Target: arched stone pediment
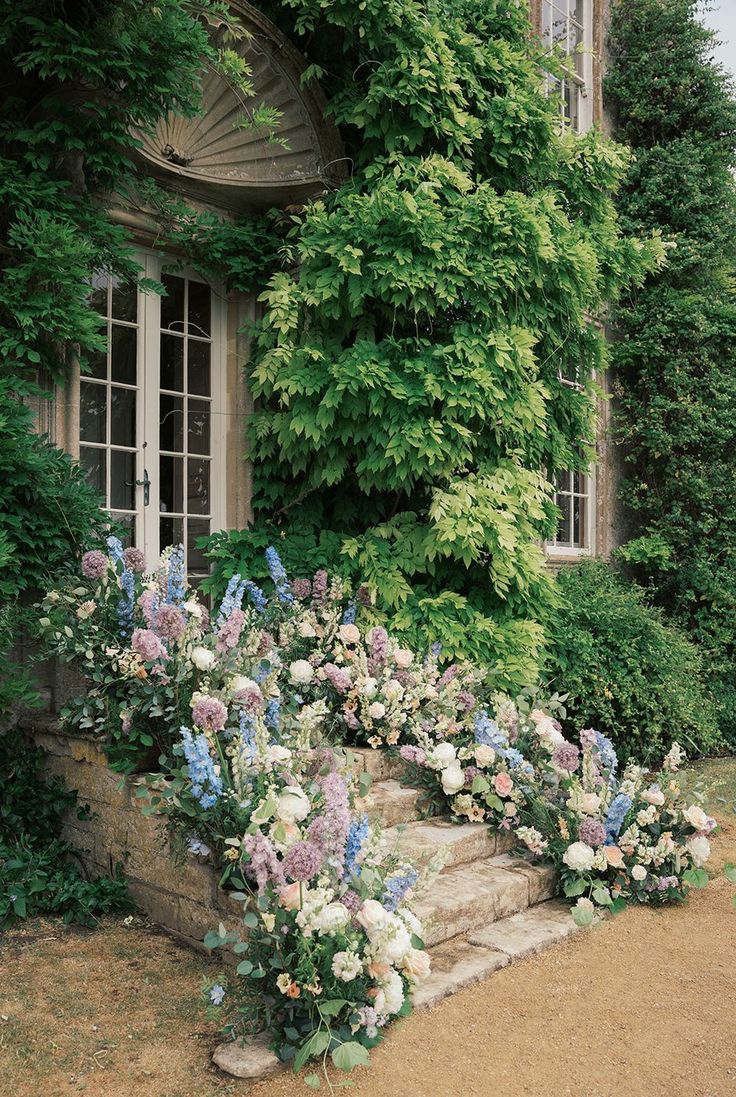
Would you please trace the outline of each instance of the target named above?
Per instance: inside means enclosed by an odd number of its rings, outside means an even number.
[[[286,144],[275,143],[255,126],[242,128],[236,125],[245,107],[227,81],[215,72],[207,72],[203,79],[203,112],[195,118],[184,118],[171,114],[160,122],[152,134],[144,136],[141,154],[148,168],[164,185],[215,206],[237,211],[304,201],[337,184],[345,175],[344,153],[336,127],[324,117],[325,98],[314,83],[304,87],[299,82],[306,62],[286,37],[262,14],[242,0],[231,0],[230,5],[249,35],[236,47],[249,64],[254,93],[245,106],[254,109],[262,104],[280,111],[281,116],[275,135]]]

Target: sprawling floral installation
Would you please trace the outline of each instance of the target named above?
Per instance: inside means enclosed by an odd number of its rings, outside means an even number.
[[[629,902],[683,900],[691,886],[704,886],[712,820],[697,803],[684,802],[676,775],[684,755],[674,743],[658,776],[630,764],[622,768],[612,743],[597,731],[582,730],[575,744],[562,734],[562,698],[539,699],[532,690],[515,700],[491,694],[483,668],[467,664],[444,665],[439,649],[421,655],[401,645],[357,606],[341,582],[320,571],[311,579],[288,580],[275,549],[266,550],[273,588],[269,596],[252,581],[233,576],[221,605],[211,614],[184,577],[182,549],[168,550],[155,573],[145,574],[142,554],[109,538],[108,550],[85,553],[80,583],[47,594],[40,623],[51,649],[83,670],[91,688],[65,715],[72,724],[104,735],[112,765],[124,772],[157,766],[144,782],[145,810],[165,814],[173,846],[221,864],[223,880],[245,904],[246,941],[220,930],[207,940],[244,954],[236,976],[208,988],[208,1002],[222,1013],[232,1034],[270,1027],[278,1054],[300,1066],[309,1058],[329,1055],[342,1067],[362,1062],[388,1020],[408,1009],[411,987],[428,973],[428,960],[410,904],[419,887],[431,887],[432,867],[420,875],[368,822],[360,800],[368,789],[351,747],[386,748],[402,756],[408,782],[423,791],[424,810],[511,831],[522,849],[557,866],[562,894],[575,901],[572,913],[579,925],[589,924],[604,908],[617,912]]]

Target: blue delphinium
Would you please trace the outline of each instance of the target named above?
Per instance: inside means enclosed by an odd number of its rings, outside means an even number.
[[[217,620],[218,629],[230,616],[234,609],[239,609],[241,608],[245,590],[245,581],[241,580],[240,574],[234,574],[228,582],[225,594],[223,597]]]
[[[342,624],[354,624],[356,617],[356,604],[354,600],[351,600],[345,610],[342,619]]]
[[[609,772],[611,776],[615,775],[618,765],[618,760],[616,751],[614,745],[610,739],[599,731],[595,731],[596,746],[604,766]]]
[[[431,646],[430,650],[432,655],[436,658],[441,654],[442,650],[442,643],[439,641],[435,641]]]
[[[215,766],[210,754],[206,736],[202,733],[193,738],[191,731],[187,728],[182,726],[180,730],[183,746],[193,793],[203,809],[212,808],[222,794],[223,788],[222,780],[219,774],[215,772]]]
[[[386,887],[383,895],[382,902],[385,909],[392,913],[397,910],[405,895],[418,879],[418,872],[410,866],[404,866],[403,871],[390,877],[386,882]]]
[[[291,590],[287,574],[277,551],[273,546],[269,546],[265,551],[265,556],[273,583],[278,597],[281,602],[287,604],[292,604],[294,601],[294,596]]]
[[[359,819],[355,819],[351,822],[345,848],[344,879],[352,875],[359,876],[361,871],[357,859],[363,844],[369,833],[369,823],[367,814],[363,814]]]
[[[619,793],[610,804],[605,822],[606,836],[606,844],[614,844],[621,830],[626,815],[632,805],[632,800],[627,794]]]
[[[256,754],[256,736],[254,720],[248,713],[241,709],[239,716],[240,746],[241,753],[244,757],[248,765],[252,764]]]
[[[280,701],[276,698],[271,698],[266,703],[264,715],[264,723],[272,730],[278,730],[280,723]]]
[[[474,722],[474,735],[476,743],[488,746],[495,750],[499,750],[507,746],[508,742],[508,737],[506,733],[500,729],[496,722],[491,719],[486,712],[482,712],[475,717]]]
[[[106,543],[110,557],[111,557],[116,565],[123,560],[123,549],[121,541],[116,536],[110,536],[106,539]]]
[[[185,557],[183,545],[179,544],[172,548],[169,556],[167,576],[167,591],[166,602],[172,604],[181,603],[185,597]]]
[[[251,580],[243,580],[244,591],[248,593],[251,602],[257,611],[261,613],[265,612],[267,605],[267,598],[259,586]]]
[[[121,580],[122,596],[117,605],[117,612],[120,636],[125,640],[129,639],[132,634],[132,629],[134,610],[135,576],[131,569],[125,568],[122,573]]]

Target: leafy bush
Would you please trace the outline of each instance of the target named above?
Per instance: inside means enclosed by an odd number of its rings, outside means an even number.
[[[715,704],[704,688],[702,659],[695,645],[678,628],[666,623],[662,613],[648,604],[643,589],[624,580],[603,562],[585,562],[577,567],[563,570],[557,580],[565,601],[556,618],[544,673],[556,688],[565,693],[568,716],[578,727],[595,727],[613,740],[622,758],[629,755],[645,762],[662,756],[674,736],[694,754],[706,754],[721,747]]]
[[[100,914],[133,909],[122,878],[87,879],[72,847],[59,837],[63,814],[77,803],[76,793],[66,790],[59,777],[45,778],[40,773],[42,752],[32,749],[20,733],[16,729],[0,737],[0,930],[8,928],[18,920],[39,915],[62,916],[64,921],[93,926]],[[80,818],[86,810],[79,808]]]
[[[713,59],[713,35],[703,24],[697,0],[628,0],[613,7],[609,46],[611,61],[605,89],[617,119],[617,135],[633,147],[636,159],[616,202],[624,225],[634,233],[660,231],[669,243],[667,267],[648,279],[641,291],[622,299],[614,315],[620,337],[611,347],[618,401],[617,432],[627,454],[628,471],[621,494],[636,536],[624,549],[635,576],[652,589],[656,601],[698,642],[708,683],[719,706],[719,721],[726,739],[736,748],[736,480],[736,297],[733,274],[736,257],[736,105],[733,80]]]

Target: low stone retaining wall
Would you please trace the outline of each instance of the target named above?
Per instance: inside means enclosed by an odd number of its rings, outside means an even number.
[[[100,744],[92,738],[65,732],[56,719],[37,717],[26,724],[26,731],[32,741],[45,752],[45,772],[62,777],[68,789],[77,789],[80,805],[90,805],[90,818],[80,820],[73,809],[65,819],[62,836],[80,852],[85,867],[92,875],[111,874],[120,863],[128,881],[129,893],[151,920],[194,947],[202,949],[204,935],[222,922],[231,930],[239,927],[243,907],[218,886],[219,872],[212,866],[190,856],[184,864],[174,864],[159,817],[142,815],[142,801],[135,795],[136,777],[124,778],[110,770]]]

